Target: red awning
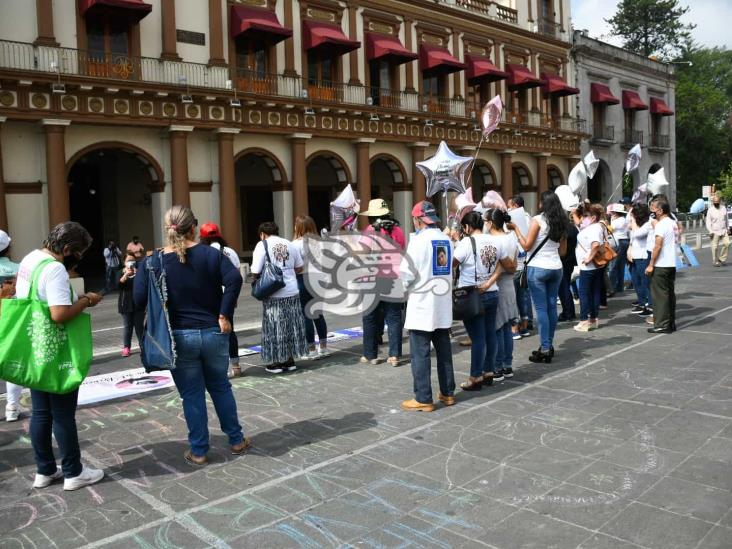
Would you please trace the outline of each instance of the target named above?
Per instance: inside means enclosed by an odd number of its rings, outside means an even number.
[[[522,65],[514,64],[507,64],[506,67],[508,74],[508,85],[510,89],[529,88],[537,87],[541,85],[541,80],[534,75],[528,68]]]
[[[541,73],[542,87],[543,92],[549,95],[557,97],[579,94],[579,89],[568,85],[560,76],[549,73]]]
[[[463,70],[468,66],[457,59],[444,47],[422,44],[420,47],[420,70],[427,75],[448,74]]]
[[[647,110],[648,107],[643,101],[640,97],[636,91],[622,90],[622,101],[623,109],[628,110]]]
[[[366,54],[368,60],[387,59],[399,64],[408,62],[418,58],[417,54],[410,51],[405,48],[397,37],[382,34],[372,33],[366,33]]]
[[[271,42],[276,43],[291,37],[294,32],[290,29],[284,28],[279,22],[275,12],[265,9],[242,6],[236,6],[232,5],[230,16],[230,34],[233,39],[241,36],[254,37],[259,36],[269,39]]]
[[[508,73],[500,70],[485,56],[469,55],[465,55],[468,67],[466,73],[466,78],[470,81],[474,81],[478,80],[491,82],[508,78]]]
[[[667,105],[662,99],[658,98],[650,97],[650,113],[665,116],[672,116],[676,113],[667,106]]]
[[[591,102],[598,104],[610,104],[615,105],[620,103],[620,100],[614,96],[607,85],[596,83],[591,83]]]
[[[309,20],[303,20],[303,46],[305,50],[317,50],[330,55],[334,55],[338,56],[360,48],[361,44],[359,41],[351,40],[345,35],[339,25]]]
[[[86,15],[104,11],[106,9],[110,9],[121,12],[137,21],[148,15],[152,10],[152,5],[146,3],[141,0],[78,0],[79,12],[82,17]]]

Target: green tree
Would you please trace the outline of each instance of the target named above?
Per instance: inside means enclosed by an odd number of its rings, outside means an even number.
[[[657,55],[663,58],[678,52],[680,44],[688,43],[691,39],[690,32],[696,25],[681,23],[680,18],[689,11],[689,7],[680,7],[677,0],[621,0],[614,16],[606,20],[611,25],[611,34],[622,38],[624,48],[645,56]]]
[[[732,162],[721,172],[718,181],[717,191],[721,196],[724,203],[728,205],[732,204]]]

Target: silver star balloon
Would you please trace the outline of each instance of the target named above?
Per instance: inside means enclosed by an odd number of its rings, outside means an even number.
[[[454,191],[458,193],[465,193],[465,181],[474,158],[455,155],[442,140],[434,156],[426,160],[416,163],[417,168],[422,172],[426,181],[426,196],[431,197],[440,192]]]

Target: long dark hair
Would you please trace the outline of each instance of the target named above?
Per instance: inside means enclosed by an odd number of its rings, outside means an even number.
[[[637,225],[640,227],[649,221],[650,213],[648,206],[644,204],[640,203],[635,203],[631,209],[631,214],[634,218]]]
[[[483,220],[480,214],[477,212],[472,211],[464,215],[461,221],[462,228],[467,227],[471,230],[477,230],[483,228]]]
[[[552,191],[546,191],[541,194],[541,210],[547,223],[549,231],[549,238],[553,241],[558,242],[567,236],[569,225],[569,221],[565,211],[562,206],[558,196]]]
[[[494,228],[500,230],[504,230],[505,224],[511,221],[511,217],[509,213],[501,209],[497,208],[491,208],[486,211],[484,215],[484,219],[491,222]]]

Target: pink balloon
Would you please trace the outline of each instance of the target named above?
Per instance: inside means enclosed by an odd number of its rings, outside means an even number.
[[[483,136],[486,137],[492,133],[497,128],[500,123],[503,105],[500,97],[498,94],[488,102],[484,107],[481,113],[481,121],[483,128]]]
[[[507,208],[506,204],[504,200],[500,194],[493,190],[487,191],[482,199],[482,203],[483,207],[488,208],[497,208],[505,211]]]

